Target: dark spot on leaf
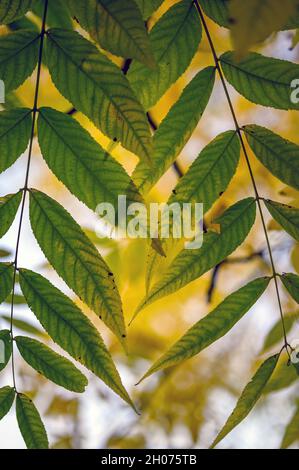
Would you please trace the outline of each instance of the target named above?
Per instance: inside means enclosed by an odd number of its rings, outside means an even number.
[[[225,192],[223,191],[222,190],[219,194],[219,197]]]
[[[122,334],[122,337],[125,338],[127,336],[124,334]]]
[[[231,17],[229,17],[228,20],[229,24],[233,25],[237,23],[237,20],[235,18]]]
[[[108,273],[109,276],[113,276],[113,273],[111,272]]]
[[[117,138],[115,136],[113,139],[114,142],[117,142]]]
[[[175,196],[177,193],[178,192],[174,189],[173,188],[172,192]]]

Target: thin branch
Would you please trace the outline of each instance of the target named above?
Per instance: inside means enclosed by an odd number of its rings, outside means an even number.
[[[271,247],[264,217],[262,209],[258,190],[249,158],[243,137],[229,93],[225,79],[220,65],[218,56],[204,16],[200,6],[198,0],[194,0],[194,4],[197,10],[207,37],[214,60],[227,100],[241,145],[243,151],[253,187],[262,223],[264,233],[269,254],[272,272],[274,280],[277,298],[284,337],[285,348],[288,352],[288,344],[284,319],[277,279],[278,275],[276,271]]]
[[[28,187],[30,167],[32,155],[36,117],[38,110],[38,104],[39,88],[41,72],[42,62],[43,48],[46,25],[46,20],[48,5],[48,0],[45,0],[45,4],[40,38],[40,42],[37,71],[37,76],[34,99],[32,122],[30,141],[28,155],[27,163],[24,186],[22,190],[23,192],[19,224],[18,228],[16,246],[14,264],[13,282],[11,303],[10,324],[10,330],[11,340],[14,341],[13,330],[13,325],[14,303],[15,293],[16,275],[18,268],[18,259],[22,226],[23,221],[26,198]],[[17,392],[15,375],[14,356],[14,348],[12,344],[12,367],[13,385],[16,392]]]

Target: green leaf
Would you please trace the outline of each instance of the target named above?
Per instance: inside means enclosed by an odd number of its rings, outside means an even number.
[[[58,354],[42,343],[36,340],[22,336],[17,336],[15,339],[18,349],[23,358],[30,366],[50,380],[68,390],[81,393],[85,391],[85,388],[88,383],[86,378],[69,360]]]
[[[33,0],[1,0],[0,7],[0,24],[8,24],[12,22],[26,14],[26,13],[31,7]]]
[[[233,52],[226,52],[219,58],[226,78],[231,85],[243,96],[254,103],[279,109],[287,110],[292,109],[299,110],[299,103],[292,102],[291,97],[293,91],[291,84],[299,75],[299,65],[287,61],[266,57],[260,54],[252,52],[248,53],[245,58],[237,62]]]
[[[30,219],[33,232],[41,248],[49,262],[68,285],[105,323],[119,338],[123,342],[126,334],[120,296],[109,268],[99,253],[72,217],[61,205],[45,194],[34,190],[30,192]]]
[[[197,74],[186,87],[179,99],[173,106],[154,134],[153,141],[153,150],[151,166],[143,162],[139,162],[132,176],[135,183],[144,194],[150,190],[176,159],[191,136],[208,103],[215,81],[215,68],[208,67]]]
[[[260,0],[251,0],[243,2],[239,0],[231,0],[229,3],[229,16],[231,24],[231,31],[234,47],[239,57],[243,56],[251,46],[263,41],[271,34],[282,29],[287,23],[288,19],[292,17],[296,11],[296,5],[294,0],[285,0],[281,9],[281,0],[265,0],[261,2]]]
[[[17,394],[16,405],[16,412],[18,424],[22,435],[28,449],[47,449],[49,445],[46,431],[39,414],[38,411],[30,398],[23,394]]]
[[[299,427],[299,405],[297,405],[295,412],[292,417],[285,430],[281,445],[281,449],[286,449],[299,439],[299,435],[298,431]]]
[[[202,247],[195,249],[187,249],[182,250],[170,265],[160,281],[153,286],[146,298],[142,301],[135,314],[148,305],[165,296],[175,292],[194,280],[201,276],[232,253],[246,238],[255,220],[256,210],[255,200],[251,197],[238,202],[225,211],[226,212],[214,222],[220,224],[221,230],[220,234],[213,232],[209,232],[204,235],[204,241]]]
[[[8,230],[12,224],[15,218],[22,196],[22,191],[15,194],[11,194],[0,198],[0,238],[4,236],[4,235]]]
[[[213,448],[228,434],[239,424],[244,420],[253,408],[261,396],[266,385],[271,377],[279,358],[279,354],[269,357],[265,362],[264,361],[250,382],[246,386],[241,395],[234,410],[228,419],[226,423],[214,441],[211,447]]]
[[[299,146],[279,136],[266,128],[254,125],[244,127],[245,134],[248,142],[253,152],[263,165],[275,176],[282,181],[298,190],[299,188]]]
[[[0,148],[1,152],[0,157],[0,173],[9,168],[26,149],[30,138],[31,127],[32,125],[31,110],[27,109],[14,109],[0,112]]]
[[[299,210],[291,206],[283,204],[269,200],[265,200],[265,204],[270,213],[277,223],[281,225],[295,240],[299,241]]]
[[[15,393],[14,389],[8,386],[7,386],[0,388],[0,420],[9,412],[13,404],[15,396]]]
[[[0,263],[0,304],[4,301],[6,300],[12,289],[13,281],[13,271],[14,273],[13,265],[10,263]]]
[[[80,111],[90,118],[101,131],[112,139],[120,141],[124,147],[133,152],[141,158],[150,161],[151,143],[151,137],[148,123],[143,108],[137,100],[126,77],[122,74],[121,70],[92,44],[75,32],[56,29],[48,31],[47,38],[47,61],[52,78],[59,91]]]
[[[38,328],[24,320],[18,319],[14,317],[12,323],[14,327],[25,332],[44,338],[48,338],[47,334]],[[2,319],[8,324],[10,324],[11,320],[10,316],[8,315],[2,315],[1,318]]]
[[[65,0],[48,0],[48,4],[46,22],[48,27],[52,28],[56,27],[66,29],[73,29],[73,24],[70,12],[66,4]],[[35,0],[33,10],[34,14],[35,13],[41,18],[43,17],[44,9],[44,0]]]
[[[293,365],[289,363],[288,356],[285,354],[283,354],[271,379],[265,388],[263,392],[265,395],[271,393],[276,392],[289,387],[296,381],[298,380],[298,375],[296,369]]]
[[[227,28],[230,26],[229,17],[228,4],[229,6],[229,0],[199,0],[199,2],[206,15],[208,16],[219,25]]]
[[[293,299],[299,304],[299,276],[295,274],[291,273],[287,273],[280,276],[282,282],[284,286],[287,290]]]
[[[143,63],[148,67],[154,67],[155,63],[152,54],[148,37],[141,13],[134,0],[112,0],[67,0],[71,11],[78,19],[82,27],[87,30],[92,38],[100,44],[102,48],[107,50],[115,55],[138,60]]]
[[[201,201],[204,205],[203,209],[205,214],[210,209],[213,204],[221,195],[226,190],[228,185],[236,171],[238,165],[240,154],[240,148],[239,137],[235,131],[228,131],[219,135],[205,147],[193,163],[185,175],[181,178],[176,186],[168,203],[180,202],[180,203]]]
[[[38,138],[42,154],[49,167],[59,180],[63,182],[72,193],[94,211],[99,203],[108,202],[117,207],[119,195],[126,195],[128,203],[143,201],[132,181],[122,166],[101,147],[79,123],[69,116],[49,108],[41,108],[38,121]]]
[[[129,396],[122,384],[119,374],[105,345],[100,335],[90,321],[73,302],[55,287],[46,279],[39,275],[31,271],[20,269],[20,284],[29,306],[51,338],[56,343],[78,361],[91,371],[102,380],[124,400],[132,406],[133,406]]]
[[[1,371],[5,368],[9,361],[12,353],[12,344],[10,332],[9,330],[1,330],[0,333],[0,371]]]
[[[171,7],[154,26],[149,34],[151,46],[155,60],[158,65],[155,70],[150,70],[142,64],[136,62],[132,64],[127,75],[134,90],[138,98],[146,110],[153,107],[175,81],[181,76],[188,66],[196,52],[201,39],[201,25],[194,4],[189,0],[185,0],[178,3]]]
[[[263,352],[269,349],[275,345],[280,341],[283,340],[283,331],[281,319],[279,319],[274,325],[266,337],[264,343],[262,350],[262,352]],[[299,314],[297,313],[291,313],[293,314],[285,315],[284,319],[285,329],[286,329],[286,333],[289,333],[296,322],[299,321]]]
[[[176,365],[194,356],[226,334],[245,314],[256,302],[263,293],[269,284],[270,278],[260,278],[251,282],[230,295],[211,312],[189,329],[184,336],[175,343],[161,358],[157,360],[141,380],[160,370]]]
[[[163,2],[163,0],[135,0],[135,2],[138,6],[142,14],[142,19],[147,20],[154,12],[154,11],[158,9]]]
[[[26,30],[22,31],[17,31],[4,36],[0,36],[0,78],[4,81],[6,93],[19,87],[32,73],[37,63],[38,57],[39,40],[40,35],[33,31]]]

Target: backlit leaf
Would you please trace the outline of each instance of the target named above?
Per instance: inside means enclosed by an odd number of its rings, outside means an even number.
[[[226,78],[231,85],[243,96],[254,103],[279,109],[287,110],[292,109],[299,110],[299,104],[292,100],[291,97],[293,90],[291,86],[292,81],[299,77],[299,65],[286,61],[267,57],[257,53],[251,52],[241,61],[237,61],[233,52],[226,52],[219,58]]]
[[[46,431],[38,411],[30,398],[23,394],[18,394],[16,401],[16,412],[18,424],[22,435],[28,449],[47,449],[49,445]]]
[[[31,118],[31,110],[27,109],[14,109],[12,110],[4,111],[0,112],[0,173],[9,168],[26,149],[29,141],[32,123]]]
[[[265,387],[273,373],[278,361],[279,355],[274,355],[267,359],[260,367],[252,379],[247,385],[243,391],[238,401],[234,410],[228,419],[226,423],[214,441],[211,447],[214,447],[241,422],[245,419],[261,396]]]
[[[208,103],[210,96],[212,92],[215,79],[215,69],[212,67],[208,67],[196,75],[186,87],[179,99],[173,106],[156,131],[153,138],[153,150],[151,166],[144,162],[139,162],[133,174],[133,180],[141,191],[145,193],[150,190],[176,159],[191,136]]]
[[[8,24],[23,16],[30,9],[32,4],[33,4],[33,0],[1,0],[0,5],[0,24]]]
[[[15,393],[14,389],[8,386],[7,386],[0,388],[0,420],[9,412],[11,408],[15,398]]]
[[[286,428],[284,434],[280,448],[281,447],[282,449],[286,449],[299,439],[299,405],[297,405],[297,408]]]
[[[283,342],[283,329],[281,319],[279,319],[274,325],[266,337],[264,343],[262,350],[265,351],[277,344],[279,341]],[[286,332],[287,333],[289,333],[296,322],[299,321],[299,314],[297,313],[291,313],[293,314],[285,315],[284,317],[284,321]]]
[[[42,108],[39,113],[38,126],[38,133],[39,143],[43,156],[53,173],[67,186],[69,190],[94,211],[99,203],[108,202],[117,207],[118,195],[126,195],[128,203],[143,201],[132,181],[122,166],[101,147],[79,123],[69,116],[49,108]]]
[[[266,200],[265,204],[270,213],[277,223],[278,222],[295,240],[299,241],[299,209],[294,208],[294,207],[276,202],[270,200]]]
[[[66,29],[73,29],[73,27],[71,15],[66,3],[65,0],[48,0],[48,4],[46,20],[48,27],[52,28],[56,27]],[[41,18],[43,17],[44,9],[44,0],[34,0],[34,6],[32,10]]]
[[[0,330],[0,371],[2,371],[6,366],[10,359],[12,351],[12,345],[10,331],[8,330]]]
[[[13,265],[9,263],[0,263],[0,304],[4,301],[6,300],[12,289],[13,279]]]
[[[154,13],[154,11],[158,9],[159,7],[163,2],[163,0],[135,0],[135,2],[138,6],[142,14],[143,19],[146,20]]]
[[[128,403],[133,406],[129,396],[122,384],[121,380],[110,355],[99,333],[89,320],[73,302],[55,287],[45,278],[31,271],[22,269],[20,272],[20,284],[29,306],[51,338],[56,343],[103,381],[123,399]]]
[[[12,224],[16,215],[22,196],[22,191],[17,193],[8,195],[4,197],[0,197],[0,239],[6,233]]]
[[[229,19],[229,9],[228,11],[229,0],[198,0],[205,14],[215,21],[219,25],[225,27],[229,27],[230,24]]]
[[[17,336],[15,339],[18,349],[24,360],[37,371],[53,382],[71,391],[78,392],[84,392],[88,382],[86,378],[69,360],[58,354],[42,343],[34,339],[22,336]]]
[[[67,0],[71,11],[78,19],[82,27],[86,29],[94,40],[98,42],[102,48],[107,50],[116,55],[127,58],[136,59],[143,63],[149,67],[154,67],[155,63],[151,52],[150,45],[146,30],[141,13],[134,0],[98,0]]]
[[[10,33],[4,36],[0,36],[0,78],[4,81],[6,93],[19,87],[33,72],[38,60],[39,36],[36,32],[27,30]]]
[[[154,106],[172,84],[179,78],[189,65],[198,47],[201,37],[201,25],[194,5],[191,0],[186,0],[178,3],[171,7],[154,26],[149,34],[151,46],[157,66],[156,69],[150,70],[142,64],[134,62],[130,68],[128,73],[128,77],[133,88],[138,98],[146,110]]]
[[[299,188],[299,146],[285,139],[265,128],[255,125],[251,125],[249,126],[245,126],[244,131],[249,144],[252,150],[256,156],[261,162],[271,173],[282,181],[298,190]]]
[[[204,235],[204,241],[202,247],[195,249],[183,249],[170,265],[160,281],[154,285],[147,296],[141,303],[137,309],[135,315],[143,308],[166,295],[173,293],[204,274],[234,251],[244,240],[247,236],[255,220],[256,210],[255,200],[251,197],[238,202],[225,211],[222,216],[217,219],[215,223],[220,224],[220,233],[210,232]]]
[[[143,108],[137,100],[126,77],[122,74],[121,70],[92,44],[75,32],[57,29],[48,31],[47,49],[47,61],[52,79],[59,90],[77,109],[85,114],[106,134],[112,139],[119,140],[123,146],[140,157],[150,161],[151,141],[149,126]]]
[[[33,334],[40,337],[47,338],[48,338],[48,335],[40,329],[24,320],[19,319],[14,316],[12,323],[14,327],[27,333]],[[10,324],[11,318],[10,320],[10,316],[6,315],[2,315],[1,317],[6,323]]]
[[[298,375],[296,369],[293,364],[289,363],[289,359],[287,355],[283,354],[280,359],[276,369],[275,370],[271,379],[265,388],[263,393],[267,394],[279,391],[289,387],[295,383],[298,379]]]
[[[287,273],[280,276],[282,282],[284,286],[288,291],[292,298],[299,304],[299,276],[295,274],[291,273]]]
[[[270,278],[260,278],[251,282],[230,295],[211,312],[189,329],[186,334],[173,345],[161,358],[157,360],[145,375],[142,380],[157,371],[168,367],[176,365],[194,356],[223,336],[235,325],[256,302],[268,286]]]
[[[120,297],[111,271],[99,253],[72,217],[61,205],[45,194],[34,190],[30,192],[30,219],[33,232],[45,256],[57,272],[77,295],[97,314],[118,337],[120,341],[124,341],[125,334],[125,328]]]

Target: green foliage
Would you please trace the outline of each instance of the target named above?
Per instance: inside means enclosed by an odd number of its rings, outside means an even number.
[[[201,37],[201,26],[198,20],[194,4],[191,0],[186,0],[178,3],[169,9],[155,25],[149,34],[151,47],[158,67],[150,71],[149,69],[140,63],[134,62],[128,73],[129,80],[136,95],[146,110],[154,106],[172,84],[179,78],[189,65],[198,47]]]
[[[265,204],[270,213],[277,223],[278,222],[295,240],[299,241],[299,210],[291,206],[290,206],[269,200],[265,200]]]
[[[133,175],[133,179],[137,187],[144,193],[148,192],[171,165],[175,160],[191,136],[208,103],[210,96],[212,92],[215,79],[215,69],[210,66],[196,75],[186,87],[178,101],[173,106],[156,131],[153,138],[153,152],[150,166],[145,162],[140,162],[135,169]]]
[[[210,313],[189,329],[186,334],[167,351],[149,370],[144,376],[143,379],[157,371],[178,364],[183,361],[192,357],[197,354],[223,336],[234,326],[255,303],[268,286],[270,278],[261,278],[253,281],[230,295]]]
[[[1,371],[5,368],[9,361],[11,356],[12,350],[12,345],[10,331],[8,330],[0,330],[0,338],[1,344],[0,342],[1,349],[1,359],[4,359],[4,362],[0,361],[0,371]],[[3,353],[5,357],[2,357]]]
[[[25,30],[23,31],[17,31],[4,36],[0,36],[0,76],[5,84],[5,91],[6,93],[19,87],[32,73],[36,65],[37,61],[39,41],[39,35],[33,31]]]
[[[14,110],[2,111],[0,114],[0,137],[1,145],[0,173],[9,168],[26,149],[29,141],[32,123],[31,122],[31,110],[27,109],[12,109]]]
[[[238,401],[234,410],[228,419],[226,423],[214,441],[211,447],[214,447],[230,432],[242,421],[245,419],[261,396],[265,387],[273,373],[278,361],[279,355],[274,355],[267,359],[260,367],[252,379],[244,389]]]
[[[101,379],[129,404],[133,404],[132,403],[123,385],[109,353],[106,348],[100,335],[91,323],[74,303],[56,288],[47,280],[38,274],[31,271],[22,269],[20,272],[20,284],[29,306],[49,335],[53,340],[73,357],[90,370]]]
[[[299,276],[292,273],[288,273],[280,276],[283,284],[288,291],[292,298],[298,303],[299,303]]]
[[[163,0],[135,0],[135,2],[138,6],[142,14],[143,19],[146,20],[154,13],[154,11],[158,9],[161,4],[162,4]]]
[[[68,390],[81,393],[85,391],[85,388],[88,382],[85,376],[67,359],[53,351],[42,343],[36,340],[22,336],[17,336],[15,339],[18,349],[25,361],[38,372],[50,380]]]
[[[294,442],[298,440],[299,418],[299,406],[297,403],[297,406],[293,415],[285,430],[285,431],[281,445],[281,449],[285,449],[292,445]]]
[[[68,188],[74,194],[91,209],[95,210],[97,205],[102,202],[110,202],[116,207],[119,194],[126,195],[128,203],[143,201],[133,183],[121,165],[108,154],[77,122],[69,116],[49,108],[42,108],[39,113],[38,130],[39,143],[43,155],[49,167],[53,172]],[[90,190],[86,191],[87,186]]]
[[[20,430],[28,449],[44,449],[48,448],[48,440],[45,428],[42,422],[39,414],[35,406],[30,398],[23,394],[18,394],[16,400],[16,412],[18,423]]]
[[[298,190],[299,188],[299,146],[285,139],[265,128],[255,125],[245,126],[244,130],[247,140],[252,150],[256,156],[261,162],[271,173],[282,181]]]
[[[139,287],[130,285],[130,274],[123,285],[118,272],[110,269],[119,253],[117,241],[100,241],[92,234],[95,245],[62,205],[42,192],[29,188],[30,174],[34,160],[35,136],[47,166],[75,197],[93,211],[100,202],[111,203],[116,209],[119,195],[127,196],[127,203],[144,203],[143,199],[173,164],[179,178],[168,199],[168,204],[200,202],[204,204],[204,232],[202,248],[180,250],[183,244],[174,239],[152,238],[146,276],[147,293],[134,314],[156,301],[176,292],[212,270],[210,293],[221,265],[236,262],[238,256],[227,259],[246,239],[255,222],[256,206],[259,210],[269,257],[256,253],[271,269],[271,275],[253,280],[225,298],[204,317],[199,320],[165,353],[150,368],[143,378],[194,356],[228,333],[252,307],[266,289],[271,279],[278,276],[294,301],[299,302],[299,275],[292,273],[282,274],[276,269],[260,200],[264,203],[274,221],[298,243],[299,239],[299,212],[296,201],[290,206],[261,197],[244,136],[266,174],[270,173],[287,185],[299,191],[299,146],[256,124],[240,127],[227,81],[244,97],[253,103],[282,110],[299,110],[294,82],[299,78],[299,65],[249,51],[251,46],[260,44],[273,32],[299,27],[299,0],[286,0],[283,9],[280,1],[186,0],[171,2],[136,0],[2,0],[0,4],[0,21],[3,25],[0,38],[0,86],[5,85],[5,100],[0,111],[0,174],[6,170],[29,148],[24,174],[24,186],[0,197],[0,239],[12,225],[22,200],[15,251],[0,247],[0,258],[13,259],[8,263],[0,263],[0,303],[11,304],[10,314],[0,314],[11,330],[0,330],[1,371],[12,357],[14,341],[24,361],[47,379],[73,392],[84,393],[88,380],[74,364],[45,344],[51,339],[67,353],[101,380],[136,411],[110,354],[97,329],[73,301],[41,275],[20,267],[21,236],[26,214],[26,199],[29,195],[29,213],[32,231],[48,262],[67,285],[107,326],[126,349],[126,331],[122,302],[115,278],[129,296]],[[213,447],[247,416],[261,396],[290,387],[298,380],[299,366],[290,361],[292,350],[285,336],[291,334],[299,313],[284,314],[277,286],[280,317],[266,337],[262,351],[278,346],[280,352],[265,361],[245,388],[233,412],[213,443]],[[0,388],[0,420],[8,413],[17,394],[16,411],[19,427],[28,448],[48,448],[48,438],[39,414],[31,400],[17,389],[17,361],[11,359],[13,385]],[[200,138],[206,145],[185,171],[176,160],[191,137],[211,97],[216,77],[220,79],[215,87],[214,114],[221,93],[228,102],[235,126],[233,132],[221,125],[212,142],[204,142],[208,133],[204,128]],[[235,49],[218,57],[205,15],[230,30]],[[285,431],[281,447],[290,447],[298,438],[298,404]],[[238,199],[246,196],[242,163],[239,167],[240,147],[244,153],[255,198]],[[186,71],[186,85],[178,99],[159,114],[160,107],[177,88],[173,86]],[[15,318],[14,307],[24,308],[27,303],[45,330],[34,326],[29,319]],[[57,110],[46,106],[51,102],[42,88],[50,75],[54,85],[50,90],[59,96]],[[237,198],[222,198],[237,170],[241,176]],[[139,269],[131,255],[121,261],[125,273]],[[117,143],[140,159],[134,170],[125,160],[128,156]],[[15,336],[14,328],[36,336],[43,342],[24,336]],[[53,447],[70,446],[69,439],[59,438]],[[33,104],[25,107],[27,88],[33,96]],[[91,135],[96,133],[88,119],[98,128],[101,145]],[[174,406],[182,401],[182,395],[173,390]],[[185,396],[188,406],[196,405],[193,395]],[[65,99],[74,107],[62,113]],[[204,58],[209,46],[213,66]],[[162,99],[152,118],[148,111]],[[196,443],[199,430],[190,427],[193,438]],[[199,410],[193,408],[192,417],[203,412],[202,402]],[[202,29],[209,40],[201,45]],[[61,398],[60,405],[65,409],[68,400]],[[154,14],[162,4],[163,16]],[[78,111],[84,114],[77,119],[71,116]],[[296,255],[291,256],[296,270]],[[292,41],[295,48],[298,33]]]
[[[146,120],[145,113],[130,87],[129,82],[116,65],[103,54],[92,44],[75,32],[58,29],[48,30],[47,37],[47,61],[52,78],[59,91],[79,110],[85,114],[106,134],[112,139],[120,141],[124,147],[135,153],[141,158],[150,161],[150,154],[151,146],[149,126]]]
[[[219,58],[226,78],[231,85],[243,96],[254,103],[279,109],[288,110],[292,109],[299,110],[299,103],[292,102],[291,97],[292,90],[291,86],[291,82],[299,77],[299,65],[287,61],[266,57],[260,54],[252,52],[248,53],[241,61],[237,61],[233,52],[226,52]]]
[[[0,281],[1,279],[0,286],[0,303],[1,303],[7,298],[10,293],[12,289],[13,275],[13,268],[12,264],[8,263],[0,263]]]
[[[0,197],[0,218],[1,222],[0,229],[0,239],[7,232],[13,222],[21,200],[22,194],[20,191],[19,193],[5,196],[6,197]]]
[[[29,10],[31,6],[34,2],[34,0],[1,0],[0,9],[0,24],[8,24],[20,18]]]
[[[220,224],[220,234],[213,232],[208,232],[204,237],[204,241],[201,248],[189,250],[187,248],[181,251],[171,264],[164,275],[161,280],[154,285],[146,297],[139,306],[135,314],[148,305],[165,296],[175,292],[194,280],[198,278],[224,259],[236,249],[244,240],[252,227],[255,220],[256,210],[255,202],[253,198],[247,198],[237,203],[225,211],[214,223]]]
[[[9,412],[13,404],[15,397],[15,393],[14,389],[8,386],[7,386],[0,388],[0,420]]]
[[[87,30],[92,38],[99,43],[101,47],[116,55],[138,60],[146,65],[147,67],[154,68],[155,64],[152,54],[149,41],[140,11],[134,0],[115,0],[111,2],[111,0],[67,0],[71,11],[78,19],[83,28]]]
[[[30,221],[33,232],[46,257],[57,272],[69,286],[107,325],[123,342],[126,335],[122,309],[121,300],[111,271],[99,253],[72,217],[64,208],[51,198],[43,193],[36,191],[30,191]]]

